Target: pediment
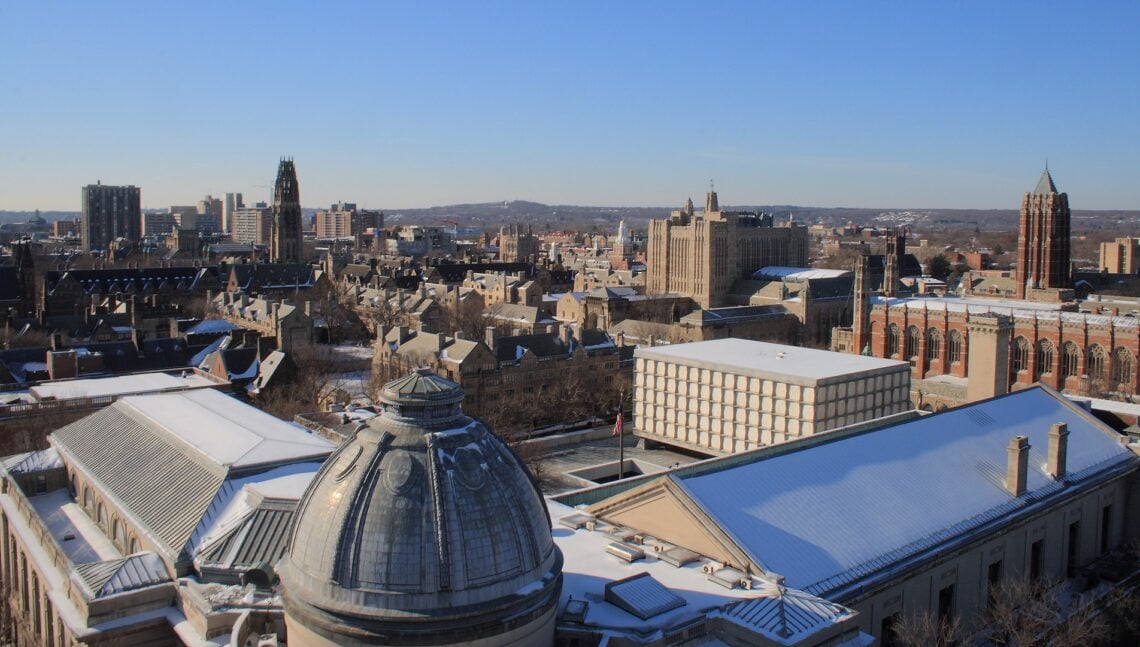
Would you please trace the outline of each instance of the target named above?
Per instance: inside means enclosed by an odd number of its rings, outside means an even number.
[[[636,530],[672,544],[686,548],[707,557],[758,575],[766,571],[759,561],[750,556],[704,512],[671,476],[664,476],[589,506],[586,511],[608,523]]]

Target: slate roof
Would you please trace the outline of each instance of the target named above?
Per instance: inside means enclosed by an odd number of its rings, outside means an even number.
[[[76,565],[73,576],[78,582],[89,600],[107,597],[152,586],[171,582],[166,566],[159,556],[151,552],[145,552],[119,559]]]
[[[69,276],[77,280],[87,293],[111,293],[126,291],[144,292],[165,287],[169,289],[192,289],[204,276],[210,276],[216,279],[218,274],[218,266],[208,266],[199,268],[191,267],[150,268],[104,269],[52,271],[44,272],[44,289],[50,294],[65,276]]]
[[[732,604],[724,609],[712,612],[710,618],[720,617],[753,630],[771,639],[784,644],[794,644],[819,630],[853,616],[852,610],[797,590],[774,584],[762,582],[752,598]]]
[[[786,576],[788,585],[824,596],[915,554],[952,541],[994,520],[1005,519],[1043,499],[1117,468],[1135,466],[1138,459],[1120,443],[1114,432],[1054,391],[1038,386],[997,398],[897,424],[774,455],[759,453],[752,462],[709,463],[703,472],[673,476],[703,511],[765,569]],[[1026,435],[1031,445],[1026,495],[1014,498],[1004,487],[1007,444],[1014,435]],[[1068,471],[1063,484],[1046,475],[1047,433],[1055,421],[1068,424]]]
[[[1047,167],[1046,167],[1038,181],[1033,193],[1036,195],[1046,195],[1058,193],[1057,189]]]
[[[315,283],[314,267],[304,263],[270,263],[268,264],[245,264],[233,265],[231,273],[241,290],[305,288],[310,287]]]
[[[239,473],[252,474],[279,466],[321,459],[333,450],[331,444],[297,426],[279,420],[210,388],[203,391],[129,397],[52,433],[52,443],[69,464],[85,472],[105,493],[159,541],[170,559],[177,561],[184,553],[187,543],[229,478]]]

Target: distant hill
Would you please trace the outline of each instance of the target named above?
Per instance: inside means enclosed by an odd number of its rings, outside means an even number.
[[[613,230],[623,218],[634,229],[645,229],[650,219],[667,217],[675,207],[622,207],[553,205],[521,200],[461,204],[411,209],[384,209],[387,224],[413,223],[445,226],[456,222],[460,226],[494,229],[503,224],[516,223],[532,226],[536,233],[558,230]],[[788,205],[721,205],[727,210],[760,210],[775,214],[777,222],[788,220],[789,215],[802,224],[842,225],[849,222],[860,225],[897,226],[906,225],[923,231],[974,228],[984,231],[1008,231],[1016,229],[1018,213],[1015,209],[986,210],[968,209],[912,209],[834,208]],[[1111,210],[1101,211],[1075,210],[1073,214],[1073,229],[1085,231],[1104,230],[1132,234],[1140,230],[1140,210]],[[25,222],[34,216],[34,211],[0,211],[0,223]],[[80,212],[44,211],[39,214],[47,221],[78,218]],[[315,213],[316,209],[305,208],[306,216]]]

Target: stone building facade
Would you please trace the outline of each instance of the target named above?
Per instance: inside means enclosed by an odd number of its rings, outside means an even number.
[[[529,226],[525,232],[516,223],[500,228],[499,237],[499,260],[505,262],[533,262],[537,259],[539,246],[539,239],[534,235]]]
[[[694,214],[690,200],[684,209],[673,212],[669,219],[651,221],[649,231],[647,292],[651,294],[676,293],[691,297],[703,308],[727,305],[727,296],[735,280],[748,277],[759,268],[767,266],[805,267],[808,263],[808,233],[806,228],[796,226],[774,227],[770,214],[722,211],[719,207],[717,194],[711,190],[707,196],[704,214]]]
[[[270,260],[275,263],[297,263],[302,261],[302,213],[296,169],[292,159],[281,159],[279,166],[274,191],[273,216],[273,226],[270,244]]]

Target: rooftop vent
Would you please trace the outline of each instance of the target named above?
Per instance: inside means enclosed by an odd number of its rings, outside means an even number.
[[[643,550],[634,545],[623,542],[614,542],[607,545],[606,550],[607,553],[625,561],[631,563],[645,558],[645,554]]]

